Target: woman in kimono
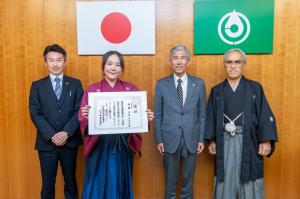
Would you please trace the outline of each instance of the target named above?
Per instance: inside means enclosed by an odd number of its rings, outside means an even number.
[[[88,119],[88,115],[90,107],[88,104],[88,92],[109,92],[132,91],[138,91],[138,88],[132,84],[119,79],[124,69],[124,60],[122,55],[116,51],[109,51],[103,55],[103,59],[102,66],[104,77],[101,81],[89,86],[85,92],[83,97],[78,115],[80,123],[80,128],[84,138],[84,147],[85,165],[84,184],[83,188],[82,199],[133,199],[132,183],[133,161],[133,154],[137,153],[141,150],[142,137],[138,134],[124,134],[102,135],[88,135],[87,131]],[[144,110],[147,111],[149,121],[153,120],[154,116],[152,110]]]

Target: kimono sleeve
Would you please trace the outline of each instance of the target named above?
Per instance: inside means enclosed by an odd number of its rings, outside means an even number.
[[[210,95],[208,101],[206,113],[206,119],[205,128],[204,139],[209,142],[210,141],[215,139],[216,135],[216,102],[216,97],[214,94],[213,88],[210,93]]]
[[[88,123],[88,120],[82,116],[82,114],[81,110],[84,106],[88,105],[88,91],[85,91],[83,95],[80,107],[78,113],[78,118],[80,125],[80,130],[83,136],[85,135],[85,131],[87,127]]]
[[[275,148],[275,144],[278,140],[276,122],[275,118],[268,103],[261,85],[259,85],[258,95],[259,99],[256,102],[256,107],[258,115],[258,136],[259,142],[264,141],[271,141],[271,153],[267,156],[269,156],[274,152]]]

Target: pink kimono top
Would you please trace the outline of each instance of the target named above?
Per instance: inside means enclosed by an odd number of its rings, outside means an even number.
[[[88,87],[84,93],[81,104],[80,109],[78,113],[78,117],[80,124],[80,129],[83,136],[84,142],[84,157],[87,157],[97,142],[101,137],[101,135],[89,135],[85,132],[88,125],[88,120],[82,116],[82,112],[81,111],[82,107],[83,107],[88,104],[88,93],[91,92],[111,92],[134,91],[138,91],[139,89],[132,84],[124,81],[119,80],[115,83],[114,87],[111,87],[108,82],[104,79],[103,80],[94,84]],[[128,147],[133,153],[139,153],[141,149],[142,142],[142,138],[140,134],[130,134],[127,139]]]

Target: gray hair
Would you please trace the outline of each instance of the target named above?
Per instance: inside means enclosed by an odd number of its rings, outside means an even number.
[[[224,60],[227,60],[228,54],[232,52],[238,52],[242,54],[243,63],[244,61],[245,63],[247,59],[246,56],[245,52],[244,52],[239,48],[234,48],[227,50],[224,54]]]
[[[187,46],[181,45],[177,45],[175,46],[170,50],[169,55],[169,60],[171,60],[173,56],[174,53],[178,51],[185,51],[186,53],[187,60],[190,61],[190,52],[189,48],[185,47]]]

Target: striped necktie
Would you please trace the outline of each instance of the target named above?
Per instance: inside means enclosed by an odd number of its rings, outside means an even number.
[[[183,93],[182,87],[181,83],[182,85],[182,80],[180,79],[178,79],[177,91],[178,99],[180,110],[183,110]]]
[[[61,79],[57,77],[54,79],[56,83],[55,88],[54,92],[55,90],[55,94],[58,100],[60,98],[61,92],[62,90],[60,82],[61,80]]]

